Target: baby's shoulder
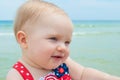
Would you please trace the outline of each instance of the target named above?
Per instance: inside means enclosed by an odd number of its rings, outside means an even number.
[[[23,80],[19,73],[18,74],[18,70],[17,72],[16,70],[12,68],[7,74],[6,79],[7,80]]]

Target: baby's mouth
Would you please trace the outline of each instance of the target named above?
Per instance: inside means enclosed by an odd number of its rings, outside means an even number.
[[[63,58],[63,56],[52,56],[52,58]]]
[[[63,59],[65,57],[61,55],[54,55],[50,57],[53,57],[51,58],[58,59]]]
[[[50,57],[52,58],[56,61],[59,61],[64,60],[65,55],[61,53],[59,54],[55,54]]]

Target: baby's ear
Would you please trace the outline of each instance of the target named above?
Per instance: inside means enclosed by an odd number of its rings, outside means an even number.
[[[17,35],[16,35],[18,43],[19,43],[22,48],[27,48],[27,34],[23,31],[18,31]]]

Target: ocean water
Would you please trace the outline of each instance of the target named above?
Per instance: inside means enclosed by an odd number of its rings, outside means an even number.
[[[70,56],[76,61],[82,65],[87,67],[91,67],[108,73],[114,75],[120,76],[120,38],[120,21],[73,21],[74,26],[74,30],[73,37],[70,47]],[[13,32],[13,21],[0,21],[0,66],[0,80],[5,80],[5,77],[10,68],[17,60],[21,55],[21,51],[15,39]]]

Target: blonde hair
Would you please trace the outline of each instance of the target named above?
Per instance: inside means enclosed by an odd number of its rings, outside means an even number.
[[[19,8],[18,11],[15,21],[14,26],[14,32],[16,37],[17,32],[21,30],[26,26],[23,26],[27,23],[26,22],[30,21],[31,22],[35,21],[37,19],[42,17],[46,12],[57,13],[64,15],[68,16],[67,15],[62,9],[61,9],[55,5],[51,3],[46,2],[41,0],[30,0],[28,1]],[[49,15],[49,13],[46,14]]]

